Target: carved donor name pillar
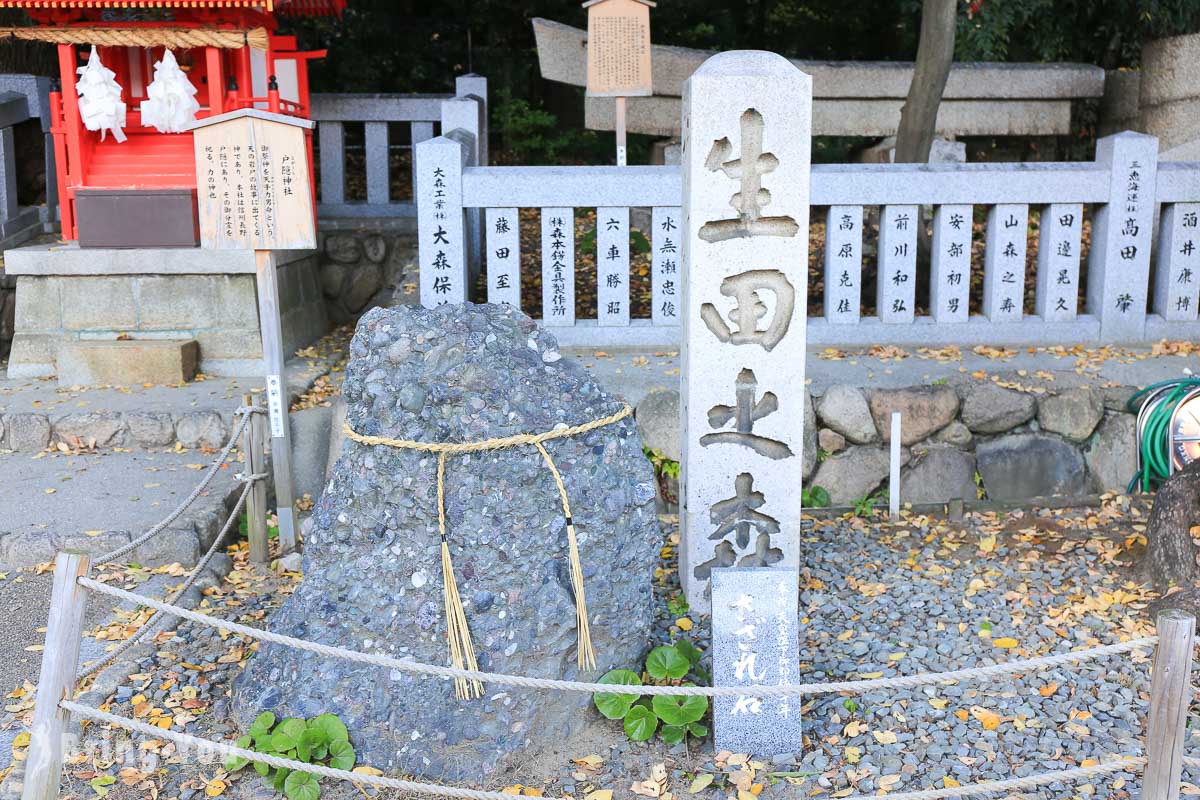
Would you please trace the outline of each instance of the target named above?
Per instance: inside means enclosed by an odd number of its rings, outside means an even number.
[[[708,610],[712,569],[725,567],[784,566],[797,571],[801,499],[810,177],[811,79],[778,54],[738,50],[711,57],[687,80],[684,96],[683,177],[683,254],[684,266],[682,374],[683,459],[682,464],[683,527],[682,580],[691,607]]]

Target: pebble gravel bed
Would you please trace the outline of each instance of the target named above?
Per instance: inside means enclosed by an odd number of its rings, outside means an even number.
[[[983,665],[1117,642],[1154,632],[1145,609],[1157,596],[1130,580],[1129,564],[1146,508],[1111,502],[1101,509],[970,514],[960,523],[912,515],[894,526],[856,518],[807,520],[801,552],[801,675],[808,681],[887,677]],[[640,745],[626,741],[616,723],[598,722],[587,742],[567,742],[556,757],[531,760],[517,773],[498,777],[494,788],[521,783],[553,796],[586,797],[595,790],[611,789],[617,798],[636,797],[630,786],[665,768],[665,789],[682,798],[697,775],[713,773],[716,779],[694,797],[737,797],[738,772],[749,772],[763,797],[833,797],[950,787],[1068,768],[1143,753],[1151,652],[985,681],[809,698],[803,708],[806,732],[801,752],[747,763],[714,754],[710,741],[670,747],[657,740]],[[238,641],[185,623],[139,664],[139,678],[119,687],[109,706],[116,714],[134,714],[133,699],[162,705],[187,692],[201,705],[183,731],[218,738],[236,733],[229,722],[228,684],[241,663],[220,661]],[[652,635],[655,643],[670,643],[685,635],[700,645],[708,640],[707,618],[667,606],[679,592],[674,560],[679,535],[666,517],[657,584],[660,613]],[[223,587],[212,612],[269,624],[269,612],[294,583],[286,576],[255,576],[234,568],[235,588]],[[204,798],[206,781],[219,774],[219,765],[176,765],[168,755],[151,764],[158,798]],[[1085,783],[1057,784],[1009,797],[1046,798],[1137,798],[1140,775],[1131,769]],[[229,782],[225,796],[265,798],[271,794],[256,778]],[[325,782],[322,797],[361,797],[359,789]],[[118,781],[109,797],[145,797],[147,791]],[[1200,794],[1200,770],[1185,768],[1185,794]],[[85,780],[67,778],[75,797],[91,796]],[[583,766],[572,760],[596,753],[600,763]],[[1186,749],[1200,754],[1200,737],[1192,735]]]

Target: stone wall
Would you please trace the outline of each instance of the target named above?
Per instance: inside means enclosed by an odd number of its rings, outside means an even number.
[[[16,276],[8,276],[0,265],[0,359],[6,358],[11,350],[14,329],[15,315]]]
[[[834,506],[847,506],[888,487],[890,412],[902,413],[901,501],[914,504],[941,503],[956,499],[1010,501],[1042,496],[1077,496],[1109,491],[1124,491],[1135,470],[1135,416],[1124,409],[1133,388],[1080,386],[1040,395],[1002,387],[988,380],[893,389],[867,389],[843,384],[831,386],[813,398],[813,415],[806,420],[805,485],[825,488]],[[646,446],[678,459],[678,424],[677,392],[659,392],[649,394],[637,407],[638,423]]]
[[[149,274],[158,262],[149,255],[142,256],[141,273],[98,274],[108,251],[81,251],[76,248],[63,268],[55,267],[54,254],[41,253],[44,274],[30,274],[36,267],[17,268],[15,255],[22,250],[8,251],[10,272],[16,272],[16,295],[13,338],[8,377],[47,377],[55,374],[60,343],[75,339],[196,339],[200,348],[200,371],[212,375],[261,375],[262,354],[254,274],[246,272],[211,273]],[[328,319],[320,289],[316,255],[301,255],[297,257],[281,256],[278,271],[284,350],[289,354],[311,343],[328,331]],[[76,261],[82,261],[92,274],[80,274]],[[189,251],[186,257],[209,258],[199,251]]]
[[[411,220],[370,220],[366,221],[322,221],[320,227],[320,282],[330,318],[337,324],[352,323],[372,307],[398,304],[412,304],[418,302],[416,243]]]

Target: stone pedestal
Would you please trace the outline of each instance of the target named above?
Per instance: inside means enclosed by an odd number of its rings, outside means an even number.
[[[61,347],[65,342],[114,340],[123,335],[135,340],[195,340],[199,345],[199,371],[212,375],[246,376],[262,374],[264,368],[256,298],[253,251],[218,251],[195,249],[81,249],[73,243],[20,248],[5,252],[6,272],[17,281],[14,337],[7,375],[16,378],[55,376]],[[316,256],[309,251],[280,251],[277,255],[284,350],[289,354],[315,340],[328,331],[328,318],[319,282]],[[139,382],[131,372],[130,382]]]

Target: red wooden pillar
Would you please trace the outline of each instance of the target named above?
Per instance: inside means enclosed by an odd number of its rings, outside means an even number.
[[[221,48],[211,47],[205,47],[205,53],[207,76],[208,102],[210,115],[215,116],[223,113],[224,77]]]
[[[75,240],[77,236],[74,213],[74,187],[82,183],[82,124],[79,113],[77,93],[75,89],[77,78],[77,59],[74,44],[58,44],[58,51],[60,74],[63,88],[62,97],[62,123],[66,155],[65,164],[59,164],[58,174],[63,236],[65,240]]]

